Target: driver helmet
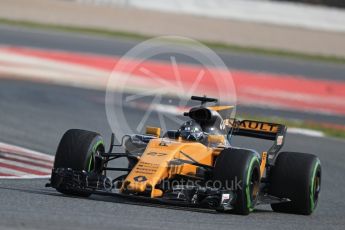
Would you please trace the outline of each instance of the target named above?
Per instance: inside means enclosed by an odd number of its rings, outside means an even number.
[[[193,120],[190,120],[186,122],[180,127],[178,131],[180,135],[181,138],[182,136],[182,139],[192,141],[199,141],[203,139],[204,135],[204,134],[201,127],[197,122]]]

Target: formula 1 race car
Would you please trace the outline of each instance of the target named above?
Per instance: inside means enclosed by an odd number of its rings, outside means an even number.
[[[286,126],[279,124],[250,120],[230,119],[221,115],[223,111],[231,109],[231,106],[220,106],[214,98],[192,96],[192,100],[201,102],[200,106],[193,107],[183,115],[188,118],[178,129],[166,131],[162,136],[159,127],[146,127],[146,133],[125,135],[120,144],[114,144],[114,133],[112,136],[109,150],[105,151],[104,142],[100,134],[84,130],[70,129],[63,136],[58,147],[49,185],[64,194],[87,197],[94,193],[107,195],[111,194],[128,197],[188,206],[213,209],[219,211],[247,215],[259,204],[270,204],[273,211],[309,215],[315,210],[320,192],[321,180],[321,168],[320,161],[315,155],[295,152],[280,152],[285,140]],[[230,143],[232,136],[243,136],[274,141],[273,146],[265,152],[260,153],[251,149],[234,147]],[[107,163],[120,158],[128,158],[128,167],[110,167]],[[111,170],[123,173],[112,180],[109,175]],[[123,148],[122,152],[113,152],[114,148]]]

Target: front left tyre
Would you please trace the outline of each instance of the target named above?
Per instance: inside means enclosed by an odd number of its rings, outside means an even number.
[[[258,198],[260,183],[260,161],[257,153],[246,149],[234,149],[230,148],[222,151],[218,157],[217,157],[213,171],[213,179],[214,183],[220,183],[222,188],[228,190],[233,190],[236,195],[233,212],[236,214],[247,215],[254,210]]]
[[[57,151],[55,157],[54,165],[54,169],[61,168],[69,168],[73,170],[80,171],[84,170],[88,172],[93,172],[95,169],[95,156],[100,155],[104,152],[104,141],[101,135],[97,133],[89,131],[77,129],[71,129],[66,132],[63,136],[58,146]],[[93,193],[89,191],[81,191],[67,187],[62,183],[55,189],[64,194],[68,195],[72,195],[86,197],[90,196]],[[52,178],[53,183],[54,178]]]

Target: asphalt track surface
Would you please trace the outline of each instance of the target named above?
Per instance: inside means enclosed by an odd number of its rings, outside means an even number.
[[[71,33],[47,31],[0,25],[0,45],[26,46],[47,49],[53,49],[115,56],[119,56],[123,55],[137,44],[138,41],[126,39],[118,39],[114,38],[75,34]],[[301,76],[312,79],[317,79],[341,81],[345,81],[345,65],[341,64],[328,63],[291,59],[292,58],[277,57],[231,52],[216,51],[230,70],[235,69],[293,75]],[[345,125],[345,117],[341,116],[310,113],[254,107],[242,106],[241,111],[246,114],[253,114],[263,116],[269,115],[294,119],[309,120],[321,122]],[[179,61],[186,63],[198,64],[194,60],[186,56],[174,54]],[[159,55],[152,58],[169,61],[170,55],[166,55]],[[178,46],[175,51],[178,51]]]
[[[94,195],[87,199],[64,196],[49,188],[43,187],[48,180],[0,180],[0,229],[142,229],[308,229],[342,229],[345,225],[344,197],[345,189],[344,175],[345,171],[345,156],[344,152],[345,142],[341,140],[288,134],[284,150],[314,153],[320,157],[323,169],[322,190],[318,208],[312,216],[303,216],[273,213],[268,206],[259,206],[257,211],[245,217],[195,209],[183,209],[179,207],[135,202],[124,199]],[[0,141],[18,145],[54,155],[59,140],[67,129],[76,128],[91,130],[102,133],[108,144],[111,131],[106,118],[104,100],[105,92],[99,91],[2,79],[0,83]],[[121,55],[134,46],[135,42],[48,32],[31,31],[0,26],[0,44],[8,44],[115,55]],[[314,78],[323,78],[331,75],[332,80],[343,81],[345,69],[340,65],[307,62],[281,58],[272,58],[239,54],[220,54],[228,65],[234,68],[303,75]],[[237,139],[233,144],[263,150],[268,144],[251,139]],[[129,109],[129,121],[137,120],[140,116],[139,110]],[[118,167],[126,162],[117,162]]]
[[[37,179],[31,180],[0,180],[0,229],[173,229],[323,229],[343,229],[345,222],[344,200],[345,184],[343,179],[345,171],[345,155],[343,151],[345,141],[288,134],[285,150],[310,152],[319,156],[322,162],[323,172],[322,190],[318,208],[312,216],[304,216],[274,213],[268,206],[259,206],[258,210],[248,216],[241,216],[194,209],[183,209],[179,207],[135,202],[120,198],[94,195],[87,199],[63,196],[52,189],[43,187],[48,180]],[[68,128],[79,128],[97,131],[103,134],[108,144],[111,131],[106,118],[104,100],[105,92],[58,86],[46,85],[10,80],[0,80],[0,141],[18,145],[44,152],[53,155],[58,144],[58,140]],[[233,143],[261,150],[265,147],[262,143],[251,139],[238,139]],[[133,110],[128,118],[131,121],[138,118],[139,111]],[[118,166],[126,162],[118,162]]]

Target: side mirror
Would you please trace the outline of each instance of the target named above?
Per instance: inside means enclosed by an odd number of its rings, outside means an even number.
[[[146,128],[146,134],[148,135],[152,135],[156,137],[160,137],[161,132],[161,128],[148,126]]]
[[[225,137],[222,135],[208,135],[208,143],[211,144],[225,144]]]

